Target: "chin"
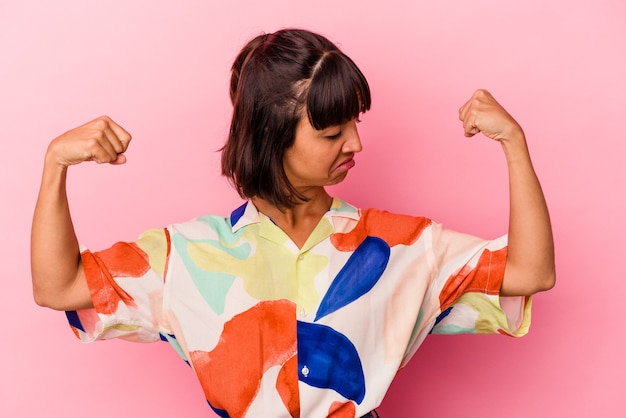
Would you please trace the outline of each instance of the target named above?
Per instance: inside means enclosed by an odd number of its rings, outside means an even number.
[[[344,181],[346,177],[347,174],[346,174],[334,179],[332,179],[325,185],[329,186],[336,185]]]

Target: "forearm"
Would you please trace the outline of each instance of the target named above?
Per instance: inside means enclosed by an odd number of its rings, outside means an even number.
[[[79,247],[70,215],[66,193],[66,180],[67,168],[47,161],[43,172],[41,188],[34,213],[31,236],[31,263],[33,287],[33,292],[36,302],[41,305],[57,309],[72,309],[89,306],[87,295],[86,286],[82,277],[82,267],[80,261]],[[67,303],[76,299],[80,295],[78,306]]]
[[[501,141],[507,161],[509,172],[510,202],[509,244],[504,283],[502,287],[502,294],[517,295],[526,295],[549,289],[555,284],[554,247],[551,226],[548,210],[542,190],[531,161],[523,133],[516,137]]]

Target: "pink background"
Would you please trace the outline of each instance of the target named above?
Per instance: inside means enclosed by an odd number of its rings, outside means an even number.
[[[222,145],[230,114],[227,92],[229,65],[244,41],[261,32],[294,25],[319,31],[337,42],[360,66],[372,84],[373,108],[360,125],[364,149],[346,182],[331,191],[354,203],[432,217],[452,228],[491,238],[507,230],[507,187],[505,162],[498,145],[483,138],[464,139],[456,110],[476,88],[488,88],[524,126],[553,217],[559,278],[555,290],[536,296],[531,333],[522,339],[492,336],[431,337],[393,385],[380,410],[383,417],[626,417],[626,383],[624,305],[626,286],[623,271],[626,200],[624,196],[626,141],[626,4],[623,0],[429,1],[252,1],[2,1],[0,5],[0,177],[3,283],[0,304],[4,321],[0,361],[0,415],[7,417],[213,417],[190,370],[166,344],[139,345],[115,341],[82,346],[73,336],[62,315],[39,307],[31,299],[29,268],[29,229],[46,146],[57,134],[102,114],[109,114],[134,134],[127,165],[119,167],[86,164],[70,170],[70,199],[79,240],[94,249],[136,237],[142,230],[208,213],[227,214],[240,200],[219,175],[217,149]]]

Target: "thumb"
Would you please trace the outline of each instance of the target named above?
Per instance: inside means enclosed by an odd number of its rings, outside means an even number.
[[[118,153],[116,160],[110,162],[110,164],[115,165],[119,165],[124,164],[128,161],[127,160],[126,156],[122,153],[120,153],[119,155]]]

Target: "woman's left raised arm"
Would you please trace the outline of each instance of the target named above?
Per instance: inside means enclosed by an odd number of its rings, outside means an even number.
[[[554,247],[550,219],[544,196],[540,184],[533,167],[522,128],[493,97],[490,93],[484,90],[477,90],[467,102],[459,109],[459,117],[463,124],[465,135],[470,137],[480,132],[486,136],[501,143],[507,162],[509,174],[510,202],[509,235],[508,252],[503,282],[500,293],[505,296],[528,295],[551,289],[555,283]]]

